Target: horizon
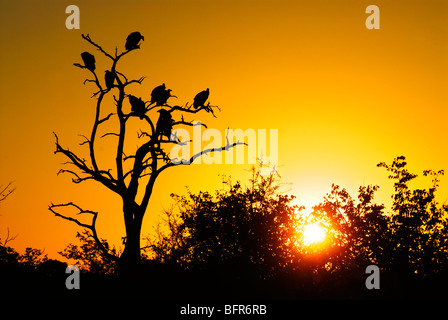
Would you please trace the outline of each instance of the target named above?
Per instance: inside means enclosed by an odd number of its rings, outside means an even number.
[[[137,29],[146,37],[139,48],[120,61],[121,68],[134,78],[147,77],[142,84],[130,87],[131,93],[148,99],[153,88],[165,82],[177,97],[175,104],[191,103],[195,94],[210,87],[210,101],[221,108],[214,119],[210,114],[201,114],[188,120],[202,120],[211,129],[224,133],[227,128],[278,130],[278,172],[283,182],[292,184],[288,193],[297,197],[295,203],[305,205],[307,210],[321,201],[335,182],[354,196],[361,185],[379,185],[375,200],[390,207],[393,185],[384,169],[375,167],[380,162],[390,163],[396,156],[405,155],[411,172],[419,175],[415,187],[424,187],[431,184],[430,178],[423,178],[423,169],[448,170],[448,149],[443,145],[448,137],[448,106],[447,15],[448,3],[441,1],[378,1],[381,12],[381,29],[372,31],[365,27],[367,1],[284,1],[238,1],[218,2],[194,1],[194,6],[181,1],[112,3],[79,1],[80,30],[67,30],[65,4],[50,0],[46,5],[29,1],[1,3],[0,33],[4,46],[0,60],[2,71],[0,89],[4,102],[0,112],[0,133],[2,137],[1,186],[13,181],[16,189],[0,206],[0,238],[4,238],[8,227],[12,235],[19,235],[12,244],[21,253],[27,247],[44,249],[49,258],[63,260],[59,254],[82,228],[54,216],[48,209],[50,203],[74,202],[90,210],[99,211],[98,236],[118,246],[124,233],[120,199],[98,184],[87,182],[73,184],[69,175],[57,175],[65,159],[55,153],[54,131],[65,146],[87,157],[88,149],[78,145],[90,132],[94,114],[93,84],[83,82],[89,75],[72,64],[81,62],[81,52],[94,50],[81,38],[81,34],[88,34],[109,52],[124,50],[126,36]],[[143,223],[143,235],[150,233],[162,211],[172,204],[170,193],[186,194],[186,186],[193,192],[219,190],[222,185],[219,175],[232,176],[232,180],[248,181],[250,164],[226,164],[203,164],[173,168],[162,174],[158,181]],[[448,180],[442,176],[437,196],[440,203],[448,201]],[[100,158],[107,168],[108,136],[101,145]],[[94,51],[98,70],[107,69],[105,57]],[[114,100],[106,96],[105,103],[111,107]]]

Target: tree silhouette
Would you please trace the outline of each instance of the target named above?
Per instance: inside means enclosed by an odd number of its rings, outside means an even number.
[[[243,187],[240,182],[233,183],[229,180],[223,180],[228,190],[217,191],[215,197],[206,191],[195,194],[189,193],[188,196],[173,196],[179,209],[178,215],[172,211],[167,211],[167,220],[170,232],[159,235],[158,240],[151,244],[151,249],[156,255],[156,259],[166,263],[172,262],[191,270],[222,270],[221,276],[231,274],[236,275],[240,280],[255,277],[265,279],[278,275],[284,268],[295,260],[295,243],[297,235],[295,220],[295,212],[299,207],[291,205],[292,196],[284,195],[278,192],[279,182],[276,175],[262,176],[259,170],[253,169],[249,187]]]
[[[394,191],[391,212],[387,212],[384,205],[373,202],[377,186],[360,187],[357,202],[350,196],[346,190],[334,185],[331,192],[324,197],[324,201],[314,207],[313,217],[327,221],[330,226],[330,242],[313,253],[320,259],[312,260],[313,255],[308,255],[307,259],[313,263],[312,267],[317,274],[328,275],[335,281],[346,282],[370,264],[379,266],[383,275],[383,293],[395,296],[411,296],[416,297],[421,286],[426,290],[431,289],[431,294],[441,293],[437,282],[446,280],[448,256],[448,204],[440,205],[436,200],[436,193],[443,171],[424,170],[422,175],[432,177],[432,187],[425,189],[411,189],[408,183],[418,176],[408,171],[405,156],[398,156],[390,165],[382,162],[377,165],[385,168],[391,173],[388,177],[394,181]]]
[[[330,282],[348,282],[352,279],[359,281],[366,267],[371,264],[380,265],[383,271],[389,258],[389,245],[391,240],[390,219],[385,213],[384,205],[375,203],[374,195],[378,188],[377,186],[361,186],[358,191],[357,199],[351,196],[346,190],[337,185],[332,185],[332,189],[324,198],[322,202],[314,207],[312,212],[307,219],[313,221],[321,221],[327,228],[327,238],[324,244],[316,248],[311,247],[300,247],[299,251],[303,252],[302,263],[308,271],[323,277],[328,277]]]
[[[132,46],[127,38],[125,51],[118,53],[118,47],[113,55],[107,52],[87,35],[81,35],[84,39],[106,58],[110,61],[111,65],[106,74],[106,88],[96,73],[95,58],[92,54],[83,52],[82,57],[84,64],[74,63],[77,67],[87,70],[93,78],[87,79],[83,83],[92,83],[97,89],[92,98],[96,98],[96,106],[93,126],[89,137],[83,136],[85,140],[80,145],[87,145],[89,150],[88,160],[62,146],[56,133],[56,153],[62,153],[74,169],[62,169],[58,172],[72,174],[74,183],[80,183],[89,180],[93,180],[101,184],[112,192],[119,195],[122,200],[124,221],[126,233],[124,250],[119,257],[108,249],[99,238],[96,229],[96,220],[99,213],[89,210],[85,210],[72,202],[61,204],[52,204],[48,207],[55,215],[89,229],[94,240],[106,258],[118,263],[123,269],[130,270],[134,266],[139,263],[141,251],[140,244],[142,222],[157,179],[163,171],[178,164],[173,163],[167,153],[167,146],[181,142],[172,134],[171,139],[167,139],[167,121],[170,126],[170,130],[176,126],[194,126],[193,121],[184,121],[184,115],[195,114],[204,111],[215,116],[214,109],[219,109],[208,102],[197,108],[192,108],[193,104],[188,102],[183,106],[158,103],[154,105],[128,93],[129,86],[135,84],[142,84],[144,77],[135,80],[131,80],[119,71],[118,62],[133,51],[140,48],[138,41],[144,37],[140,36],[136,44],[132,33]],[[115,168],[102,168],[97,160],[97,151],[95,147],[97,140],[108,136],[117,137],[114,153]],[[126,155],[124,152],[129,130],[129,123],[132,118],[139,118],[141,130],[137,133],[140,143],[133,154]],[[219,148],[204,150],[192,156],[189,161],[180,164],[190,164],[195,159],[208,152],[222,151],[242,143],[236,142]],[[105,96],[112,93],[115,104],[115,112],[104,115],[103,105]],[[83,223],[78,219],[66,214],[62,213],[63,209],[75,210],[75,214],[88,214],[92,216],[91,223]],[[118,124],[117,130],[106,133],[99,137],[98,129],[106,123],[110,125]],[[159,128],[155,126],[156,108],[163,117],[164,128]],[[130,113],[126,103],[128,98],[132,107]],[[136,200],[139,192],[143,194],[141,201]],[[171,98],[170,90],[166,90]],[[188,140],[180,143],[189,143]],[[176,120],[171,120],[176,115]]]
[[[76,236],[81,244],[80,245],[72,244],[70,243],[62,252],[57,252],[66,258],[75,260],[75,264],[82,270],[94,274],[98,274],[105,275],[114,274],[117,272],[116,263],[112,261],[107,260],[102,253],[101,249],[93,237],[89,230],[84,230],[82,233],[78,232]],[[102,246],[115,256],[119,256],[119,251],[109,245],[109,243],[104,239],[100,239]]]
[[[265,293],[277,290],[276,297],[336,297],[371,297],[373,293],[367,290],[364,283],[366,279],[365,270],[368,265],[377,265],[381,271],[381,289],[375,297],[423,297],[429,294],[435,297],[447,296],[444,284],[447,278],[448,252],[448,204],[438,204],[435,196],[443,170],[437,171],[425,170],[423,175],[432,177],[432,187],[425,189],[410,189],[409,182],[418,176],[407,171],[405,157],[397,157],[391,165],[380,163],[378,167],[384,167],[391,173],[390,178],[394,180],[393,204],[389,213],[383,204],[376,203],[374,199],[378,186],[361,186],[356,197],[352,197],[345,189],[335,185],[309,215],[290,204],[292,197],[278,192],[278,182],[272,177],[267,178],[254,174],[249,187],[243,187],[240,182],[224,181],[229,188],[217,191],[214,196],[208,192],[190,193],[186,196],[173,196],[178,210],[167,210],[165,222],[168,232],[157,230],[158,240],[148,243],[155,260],[166,265],[175,264],[186,270],[199,270],[201,277],[212,271],[227,283],[238,283],[237,292],[251,287],[255,288],[247,297],[252,297],[269,283]],[[307,245],[302,242],[301,234],[304,225],[318,222],[327,228],[327,236],[323,245]]]
[[[444,170],[435,171],[431,170],[423,170],[423,175],[432,177],[432,187],[427,189],[416,189],[412,190],[408,183],[418,176],[409,172],[406,167],[407,163],[404,156],[399,156],[389,165],[383,162],[377,166],[386,168],[390,173],[389,178],[395,180],[394,186],[395,192],[392,196],[393,200],[392,208],[393,212],[390,228],[392,232],[390,249],[392,262],[398,273],[407,278],[402,281],[409,284],[409,277],[425,277],[437,274],[445,268],[448,262],[448,204],[439,205],[436,199],[436,192],[440,181],[439,177],[444,174]]]

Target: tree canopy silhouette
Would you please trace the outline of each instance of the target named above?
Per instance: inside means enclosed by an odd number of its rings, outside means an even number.
[[[436,193],[440,180],[440,176],[444,175],[444,170],[435,171],[431,170],[424,170],[423,175],[432,177],[432,187],[425,189],[411,189],[409,183],[418,176],[409,172],[406,167],[407,163],[404,156],[399,156],[389,165],[383,162],[377,166],[386,168],[390,173],[389,178],[394,180],[394,186],[395,192],[392,196],[393,202],[390,228],[392,232],[391,239],[391,262],[396,268],[400,268],[400,274],[405,277],[429,277],[445,270],[448,262],[448,204],[439,204],[436,199]]]
[[[240,182],[233,183],[229,180],[223,181],[229,190],[216,191],[215,196],[207,192],[201,192],[197,195],[190,193],[186,196],[173,196],[180,212],[170,211],[166,212],[169,229],[168,234],[160,233],[157,241],[151,243],[150,247],[156,254],[156,258],[167,263],[176,263],[187,269],[196,269],[225,268],[239,274],[242,278],[255,276],[264,279],[274,276],[278,270],[291,262],[295,253],[292,245],[297,235],[295,231],[295,211],[299,208],[290,204],[294,197],[277,193],[279,186],[277,175],[262,176],[259,170],[253,169],[249,187],[243,187]]]
[[[177,208],[166,212],[165,224],[169,231],[164,233],[159,227],[157,240],[150,241],[150,247],[157,261],[166,264],[176,264],[187,270],[218,271],[220,277],[236,282],[253,278],[278,281],[276,288],[288,293],[290,297],[344,297],[364,297],[367,293],[364,284],[366,267],[373,264],[380,267],[382,276],[381,294],[385,297],[410,296],[417,297],[429,290],[434,297],[444,292],[441,283],[447,279],[448,239],[448,205],[437,203],[435,195],[443,171],[424,170],[424,176],[432,176],[433,187],[426,189],[410,190],[408,182],[418,176],[407,171],[405,157],[397,157],[390,166],[382,162],[378,165],[391,172],[390,178],[394,180],[395,192],[392,196],[394,201],[390,213],[384,205],[374,202],[374,196],[379,186],[360,186],[356,200],[344,189],[334,184],[321,203],[315,206],[309,215],[291,203],[292,197],[278,192],[278,182],[272,177],[265,178],[254,173],[249,187],[243,187],[240,182],[234,183],[226,180],[227,190],[217,191],[215,197],[207,192],[174,197]],[[303,244],[302,237],[303,225],[321,222],[327,229],[325,244],[317,246]]]
[[[139,31],[130,34],[126,40],[125,51],[121,52],[116,48],[114,54],[108,53],[88,35],[82,35],[82,38],[95,48],[99,54],[110,62],[110,67],[105,74],[106,86],[100,81],[96,71],[96,57],[87,51],[81,54],[83,64],[75,63],[75,66],[88,71],[91,77],[83,82],[93,84],[97,91],[92,95],[96,100],[93,125],[89,137],[83,136],[85,141],[80,144],[88,147],[88,158],[76,154],[61,144],[56,133],[56,153],[63,155],[74,169],[62,169],[58,172],[72,174],[74,183],[81,183],[88,180],[94,180],[121,197],[123,205],[123,214],[126,233],[124,250],[120,256],[105,246],[98,236],[96,229],[96,221],[99,213],[84,209],[72,202],[60,204],[50,204],[49,209],[57,216],[75,223],[91,231],[91,235],[104,257],[130,269],[140,261],[140,246],[142,222],[157,179],[163,171],[175,165],[170,159],[167,153],[167,146],[180,142],[174,137],[170,137],[172,129],[177,126],[193,126],[193,121],[184,121],[184,115],[192,115],[204,111],[215,116],[214,111],[217,107],[203,101],[202,105],[193,107],[193,103],[182,105],[170,105],[168,100],[171,96],[171,90],[163,90],[162,95],[156,93],[156,104],[152,105],[143,99],[129,93],[131,85],[142,84],[144,77],[131,80],[120,71],[119,66],[121,59],[140,47],[139,41],[144,40]],[[112,135],[117,138],[113,168],[103,168],[98,161],[96,143],[99,139]],[[125,155],[124,150],[129,134],[129,121],[134,117],[141,118],[140,131],[136,133],[141,142],[133,154]],[[104,114],[104,99],[107,94],[112,94],[115,106],[115,113]],[[72,215],[65,214],[65,210],[73,210],[76,215],[89,214],[92,218],[91,223],[84,223]],[[118,126],[115,130],[100,136],[98,134],[99,128],[107,123]],[[214,149],[215,153],[243,143],[236,142],[232,144]],[[202,151],[192,156],[189,163],[206,151]],[[160,113],[155,127],[156,107]],[[141,201],[137,201],[137,195],[141,191],[143,195]],[[131,110],[128,109],[126,96],[131,104]]]
[[[281,183],[278,175],[263,176],[254,168],[248,185],[224,178],[224,188],[213,193],[205,191],[180,196],[172,194],[174,206],[165,212],[165,218],[156,230],[155,236],[148,235],[142,252],[143,270],[139,275],[142,282],[147,281],[158,295],[162,292],[180,297],[306,298],[421,297],[447,297],[444,284],[448,278],[447,262],[448,258],[448,205],[436,202],[436,195],[443,171],[424,170],[424,176],[432,177],[432,187],[424,189],[411,189],[408,183],[418,176],[408,171],[404,157],[398,157],[390,164],[382,163],[378,165],[389,171],[395,187],[391,209],[374,201],[378,186],[361,186],[355,198],[345,189],[333,184],[330,192],[308,213],[301,207],[292,203],[293,197],[280,190]],[[83,270],[100,275],[114,275],[116,265],[106,258],[89,230],[78,234],[81,245],[70,244],[62,253],[64,257],[76,260]],[[326,238],[321,245],[310,245],[303,242],[303,226],[319,223],[327,229]],[[366,267],[373,264],[381,269],[381,290],[374,292],[365,289]],[[102,245],[118,256],[121,250],[108,245],[107,240],[101,239]],[[153,278],[152,274],[157,274],[157,282]]]

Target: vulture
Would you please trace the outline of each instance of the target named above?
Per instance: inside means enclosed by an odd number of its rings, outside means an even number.
[[[94,71],[96,67],[95,66],[95,57],[91,54],[88,52],[85,52],[81,53],[81,56],[85,66],[87,69],[93,72]]]
[[[144,101],[140,98],[138,98],[132,95],[129,95],[128,97],[131,105],[131,111],[141,118],[142,120],[146,112],[146,107]]]
[[[138,32],[134,32],[130,34],[129,34],[128,38],[127,36],[125,47],[127,51],[134,49],[140,48],[139,45],[140,40],[144,40],[144,37]]]
[[[168,99],[173,96],[171,94],[171,89],[166,90],[166,87],[164,83],[163,84],[154,88],[152,92],[151,93],[151,104],[157,103],[156,104],[156,106],[162,106],[166,104]]]
[[[169,140],[170,138],[172,129],[173,121],[171,114],[169,111],[162,109],[157,111],[161,114],[160,115],[156,125],[156,129],[157,137],[162,136],[166,136]]]
[[[152,90],[151,95],[151,104],[156,103],[158,103],[155,105],[162,105],[160,103],[164,94],[166,87],[164,83],[163,84],[156,87]]]
[[[115,73],[111,71],[107,70],[105,72],[105,83],[108,90],[112,89],[114,84],[115,78]]]
[[[170,89],[163,91],[160,96],[160,100],[159,100],[157,105],[159,105],[161,106],[166,104],[168,99],[172,96],[171,93],[172,90]]]
[[[199,93],[195,96],[193,105],[195,109],[198,109],[199,107],[203,107],[209,96],[209,88],[207,88],[207,89]]]

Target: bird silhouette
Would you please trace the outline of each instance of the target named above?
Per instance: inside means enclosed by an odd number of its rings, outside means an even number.
[[[143,40],[144,42],[144,37],[139,33],[141,32],[132,32],[134,33],[129,34],[126,40],[125,48],[129,51],[129,50],[136,49],[140,48],[139,44],[140,40]]]
[[[165,90],[160,94],[160,98],[157,105],[160,106],[166,105],[169,98],[172,97],[177,97],[172,95],[171,94],[172,89],[167,89],[169,90]]]
[[[113,88],[114,83],[115,79],[115,73],[111,71],[107,70],[105,72],[105,82],[107,89],[109,89]]]
[[[198,109],[199,107],[203,107],[209,96],[209,88],[207,88],[207,89],[199,93],[195,96],[193,105],[195,109]]]
[[[130,95],[128,96],[131,106],[131,111],[135,113],[135,115],[139,116],[141,120],[144,116],[146,112],[146,109],[144,101],[140,98],[138,98],[132,95]]]
[[[154,88],[151,93],[151,104],[156,104],[156,106],[161,106],[166,105],[167,102],[170,97],[177,97],[172,95],[171,94],[172,89],[166,89],[166,87],[164,83],[163,84]]]
[[[162,109],[157,111],[161,114],[160,115],[156,125],[156,129],[157,137],[162,136],[166,136],[169,140],[170,138],[173,124],[173,120],[169,111]]]
[[[83,52],[82,54],[81,52],[81,57],[84,63],[85,67],[89,70],[93,72],[94,71],[96,67],[95,66],[95,57],[91,54],[88,52]]]
[[[156,103],[156,105],[163,105],[163,103],[161,103],[163,99],[164,94],[166,87],[164,83],[163,84],[156,87],[152,90],[151,95],[151,104]]]

